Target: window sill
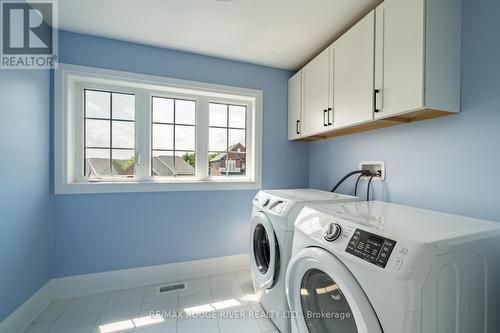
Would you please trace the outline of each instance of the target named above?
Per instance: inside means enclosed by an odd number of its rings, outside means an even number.
[[[56,184],[55,194],[75,194],[98,193],[116,193],[139,192],[161,192],[184,191],[202,191],[225,190],[257,190],[261,188],[261,183],[244,178],[236,178],[234,179],[189,180],[173,179],[174,180],[137,181],[124,181],[74,182],[63,184]]]

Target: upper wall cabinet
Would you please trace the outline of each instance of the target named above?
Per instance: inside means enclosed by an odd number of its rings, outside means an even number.
[[[303,114],[302,136],[307,136],[322,132],[328,129],[332,122],[331,115],[331,78],[330,53],[331,49],[327,48],[303,68],[302,70]]]
[[[384,2],[376,8],[376,38],[375,55],[376,59],[375,74],[376,102],[376,118],[416,109],[422,107],[424,102],[423,90],[424,86],[424,77],[423,73],[424,57],[424,0],[389,0]]]
[[[288,84],[288,139],[291,140],[297,139],[301,137],[302,127],[302,71],[298,71],[294,76],[289,79]]]
[[[453,114],[460,111],[461,31],[461,0],[386,0],[355,25],[329,47],[302,69],[302,87],[301,91],[303,130],[297,138],[312,140],[342,135]]]
[[[331,50],[333,67],[333,110],[334,128],[339,128],[362,122],[373,120],[374,74],[374,32],[375,16],[373,11],[354,26],[336,41],[334,43]]]
[[[441,111],[450,112],[460,112],[461,26],[461,0],[387,0],[376,8],[375,89],[378,90],[376,102],[376,118],[382,118],[411,111],[425,110],[429,113]]]

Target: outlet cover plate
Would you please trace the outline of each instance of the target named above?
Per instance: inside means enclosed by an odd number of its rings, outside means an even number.
[[[385,162],[383,161],[361,161],[359,164],[359,169],[362,170],[369,170],[375,173],[380,170],[381,176],[379,177],[374,177],[373,180],[375,180],[384,181],[386,177],[386,171]]]

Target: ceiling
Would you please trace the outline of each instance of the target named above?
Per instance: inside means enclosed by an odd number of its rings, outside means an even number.
[[[95,35],[231,59],[288,69],[297,69],[345,31],[367,12],[378,4],[381,0],[141,0],[59,0],[59,26],[63,30]]]

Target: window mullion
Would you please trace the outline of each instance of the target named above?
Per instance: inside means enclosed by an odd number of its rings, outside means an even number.
[[[135,176],[138,181],[150,179],[151,177],[150,173],[151,167],[151,152],[150,147],[151,128],[150,124],[151,120],[151,99],[146,90],[139,90],[136,94],[136,136],[135,141],[136,145],[135,154],[136,163]],[[140,162],[138,165],[138,160],[140,157]]]
[[[201,96],[197,99],[196,112],[196,132],[195,136],[196,140],[196,178],[204,180],[208,178],[208,152],[209,144],[208,146],[209,132],[209,98]]]

